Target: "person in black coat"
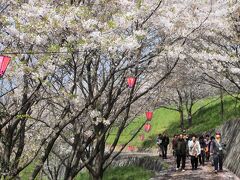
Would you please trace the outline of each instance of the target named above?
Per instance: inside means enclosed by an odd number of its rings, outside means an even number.
[[[186,156],[187,152],[187,141],[183,139],[183,134],[181,134],[180,133],[179,138],[177,141],[176,150],[177,162],[177,166],[176,170],[179,170],[180,166],[181,161],[182,162],[182,166],[181,167],[182,171],[185,171]]]
[[[163,159],[167,159],[167,150],[169,142],[169,137],[165,134],[164,133],[162,141],[163,149]]]
[[[205,156],[206,158],[205,150],[207,146],[203,136],[200,136],[199,139],[200,146],[201,148],[201,152],[199,156],[199,161],[202,166],[204,166],[205,162]]]
[[[213,157],[213,155],[212,157],[210,150],[211,152],[211,149],[213,142],[215,139],[215,138],[216,137],[212,136],[211,135],[210,142],[208,145],[209,150],[210,154],[210,157],[212,166],[214,166]]]

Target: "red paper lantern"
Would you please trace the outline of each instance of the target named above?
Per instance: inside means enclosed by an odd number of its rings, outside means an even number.
[[[134,149],[134,146],[128,146],[128,150],[130,151],[134,151],[135,147]]]
[[[144,137],[145,139],[144,134],[141,134],[143,135],[139,135],[141,136],[139,137],[141,141],[144,141]]]
[[[127,80],[128,86],[129,88],[133,88],[135,84],[136,80],[136,78],[134,77],[128,77]]]
[[[144,129],[147,133],[148,132],[151,130],[151,124],[147,123],[144,125]]]
[[[151,121],[153,116],[153,112],[148,111],[147,113],[146,111],[146,119],[149,121]]]
[[[0,59],[0,76],[1,78],[4,74],[11,59],[11,58],[7,56],[2,56],[1,54]]]

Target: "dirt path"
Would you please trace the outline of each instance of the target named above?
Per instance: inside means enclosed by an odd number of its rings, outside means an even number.
[[[150,179],[151,180],[206,180],[240,180],[240,178],[239,178],[231,172],[225,168],[223,172],[220,172],[216,174],[213,172],[213,168],[210,163],[207,162],[205,166],[199,166],[197,170],[192,171],[191,168],[191,166],[190,159],[187,159],[186,162],[186,167],[185,172],[175,170],[176,166],[175,159],[174,157],[170,157],[169,159],[164,160],[169,166],[168,170],[166,170],[158,173],[157,172],[155,177]]]

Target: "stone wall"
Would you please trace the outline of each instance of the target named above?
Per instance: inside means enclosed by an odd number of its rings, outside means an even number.
[[[226,154],[224,164],[225,168],[226,167],[234,173],[239,177],[240,177],[240,119],[238,120],[227,121],[224,125],[222,125],[219,129],[222,135],[222,139],[225,144],[226,142]]]
[[[112,163],[111,166],[115,167],[130,166],[137,166],[150,170],[157,171],[161,171],[163,167],[162,162],[162,160],[158,157],[160,156],[151,156],[139,154],[133,155],[135,154],[127,154],[123,153],[117,157]]]

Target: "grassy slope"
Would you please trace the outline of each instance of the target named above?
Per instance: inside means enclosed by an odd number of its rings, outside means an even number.
[[[20,175],[21,180],[29,180],[35,167],[33,164],[31,164],[21,172]],[[41,180],[39,179],[43,180],[47,180],[47,178],[43,176],[39,175],[36,177],[36,180]]]
[[[103,180],[144,180],[149,179],[154,176],[154,172],[138,167],[128,166],[130,167],[124,167],[110,168],[105,172]],[[20,174],[21,179],[24,180],[28,180],[33,170],[33,167],[31,166],[27,168]],[[82,172],[84,173],[80,173],[76,178],[73,179],[78,180],[89,180],[89,174],[86,172]],[[43,180],[48,178],[45,177],[41,178],[43,179]],[[36,179],[42,179],[38,177],[37,177]]]
[[[106,180],[146,180],[152,178],[154,174],[152,171],[146,170],[142,168],[138,167],[134,167],[130,166],[129,167],[125,167],[109,168],[104,175],[103,179]],[[88,173],[82,173],[75,179],[78,180],[89,180],[89,176]]]
[[[157,134],[165,131],[171,136],[176,133],[180,132],[180,128],[179,116],[178,112],[169,110],[167,109],[161,108],[154,111],[154,116],[151,122],[152,128],[150,132],[146,134],[142,129],[140,133],[145,135],[145,141],[140,140],[139,135],[129,144],[134,146],[143,147],[141,146],[147,147],[151,145],[155,144],[155,138]],[[203,108],[195,113],[193,117],[193,125],[189,128],[186,121],[185,124],[188,133],[199,133],[207,131],[216,127],[223,123],[220,116],[220,100],[215,97],[213,98],[209,98],[201,100],[196,103],[193,108],[193,112],[194,112],[204,105],[208,105]],[[225,96],[224,99],[224,120],[228,120],[233,119],[240,116],[240,101],[236,105],[236,100],[229,96]],[[122,136],[120,137],[119,144],[123,144],[129,139],[131,138],[131,133],[135,131],[140,125],[140,124],[144,122],[144,116],[138,118],[132,123],[129,126],[124,132]],[[115,136],[111,134],[108,140],[108,144],[112,142]]]
[[[145,139],[151,136],[155,136],[157,133],[165,131],[173,122],[177,123],[178,121],[178,113],[174,112],[175,111],[170,111],[166,109],[156,109],[158,110],[154,111],[154,116],[151,122],[152,128],[149,133],[145,133],[142,129],[140,133],[140,134],[144,134],[145,138]],[[145,116],[142,116],[134,120],[124,131],[119,140],[119,144],[123,144],[124,143],[131,138],[133,132],[134,133],[138,129],[145,120]],[[141,145],[142,142],[140,140],[138,135],[130,144],[133,145]],[[113,141],[115,137],[114,133],[113,131],[113,135],[110,135],[108,141],[109,143]]]

